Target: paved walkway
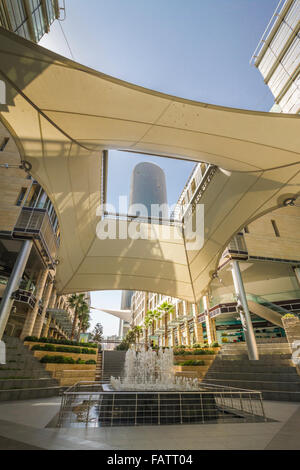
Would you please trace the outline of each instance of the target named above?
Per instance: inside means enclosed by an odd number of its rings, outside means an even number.
[[[59,410],[60,398],[47,399],[0,403],[0,449],[32,449],[37,450],[41,449],[58,450],[62,449],[127,450],[194,450],[198,449],[205,450],[225,449],[230,450],[296,449],[300,451],[300,403],[265,401],[266,416],[277,421],[262,423],[248,423],[191,425],[151,426],[138,427],[92,428],[77,428],[59,429],[46,427],[53,419]]]

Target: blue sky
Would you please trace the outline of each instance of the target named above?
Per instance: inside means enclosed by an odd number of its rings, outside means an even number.
[[[256,68],[249,65],[249,61],[264,30],[277,5],[279,0],[104,0],[66,0],[66,20],[61,23],[75,60],[102,72],[145,87],[195,100],[232,107],[268,111],[273,103],[273,97]],[[109,163],[108,202],[114,202],[118,194],[128,195],[132,168],[140,161],[152,161],[159,164],[166,172],[168,198],[170,203],[175,203],[194,165],[194,163],[140,156],[115,151],[110,153]],[[52,24],[51,32],[42,39],[41,45],[68,57],[72,58],[59,23]],[[120,308],[120,291],[91,293],[93,307]],[[93,314],[93,324],[99,321],[103,324],[105,335],[117,334],[118,330],[118,320],[101,312]]]

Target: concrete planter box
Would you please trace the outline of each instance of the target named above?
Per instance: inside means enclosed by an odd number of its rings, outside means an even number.
[[[179,375],[186,375],[187,377],[191,377],[193,376],[198,378],[202,378],[207,370],[207,367],[205,366],[183,366],[177,365],[175,366],[174,367],[175,373],[182,373]]]
[[[208,349],[208,350],[216,352],[214,353],[217,354],[221,348],[221,347],[214,348],[210,347],[206,349]],[[184,348],[185,351],[188,351],[192,353],[194,349]],[[201,348],[195,348],[198,349],[203,349]],[[175,348],[178,349],[182,349],[180,348]]]
[[[43,364],[46,370],[50,372],[53,378],[58,381],[60,386],[71,386],[81,381],[94,381],[96,372],[96,365],[88,364],[50,364]]]
[[[49,356],[59,356],[70,357],[74,359],[74,360],[78,360],[79,358],[85,361],[89,360],[93,360],[97,361],[97,355],[91,354],[72,353],[62,352],[54,351],[56,352],[50,351],[34,351],[34,357],[40,359],[46,355]]]
[[[52,373],[56,380],[60,381],[59,382],[60,386],[71,386],[79,382],[94,382],[95,380],[95,373],[96,373],[95,369],[93,370],[85,370],[79,369],[81,370],[63,370],[59,371],[57,370],[53,372]]]
[[[43,364],[46,370],[51,372],[55,371],[59,371],[68,370],[68,371],[73,370],[95,370],[96,368],[96,364],[64,364],[46,363],[48,364]]]

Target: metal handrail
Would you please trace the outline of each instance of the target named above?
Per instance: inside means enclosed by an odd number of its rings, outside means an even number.
[[[59,414],[58,427],[77,425],[81,422],[85,427],[92,426],[99,426],[129,425],[134,426],[152,424],[156,425],[165,424],[188,424],[192,423],[203,424],[212,420],[221,420],[225,422],[232,419],[241,418],[246,422],[261,421],[266,421],[262,397],[262,392],[255,390],[249,390],[211,384],[203,382],[199,384],[199,389],[190,391],[180,390],[173,391],[163,390],[159,391],[135,390],[122,391],[112,390],[101,390],[101,386],[109,381],[82,381],[70,387],[63,393],[61,406]]]
[[[251,66],[252,65],[254,60],[257,59],[268,37],[271,32],[274,25],[274,18],[280,16],[278,12],[281,5],[283,1],[287,1],[285,0],[279,0],[279,2],[268,24],[263,33],[255,50],[249,62]]]

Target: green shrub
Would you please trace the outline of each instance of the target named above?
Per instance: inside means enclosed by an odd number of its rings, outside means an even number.
[[[186,351],[183,349],[175,349],[173,352],[174,355],[182,355],[186,354]]]
[[[197,355],[204,355],[208,353],[208,351],[204,349],[194,349],[192,353],[190,354]]]
[[[192,355],[213,355],[215,354],[214,350],[210,350],[205,348],[200,348],[202,349],[185,350],[181,349],[182,350],[178,349],[174,350],[174,356],[181,355],[187,355],[185,356]]]
[[[81,348],[81,353],[84,354],[97,354],[97,351],[96,351],[92,349],[85,348]]]
[[[129,348],[129,344],[126,342],[121,342],[120,344],[115,347],[115,350],[123,351],[127,351]]]
[[[60,346],[56,346],[53,344],[40,345],[38,344],[39,345],[35,345],[32,347],[32,351],[42,351],[63,352],[68,353],[83,354],[98,354],[96,353],[98,352],[93,349],[74,347]]]
[[[50,344],[48,345],[43,346],[41,345],[35,345],[30,349],[33,351],[54,351],[52,352],[56,351],[56,349],[54,345]]]
[[[47,355],[42,357],[40,361],[42,363],[48,363],[67,364],[96,364],[96,361],[92,360],[85,361],[80,358],[79,358],[75,361],[72,357],[60,356],[62,355],[52,356]]]
[[[219,347],[219,343],[216,341],[214,342],[211,344],[210,343],[210,347],[216,348]]]
[[[36,342],[40,341],[37,337],[33,336],[29,336],[25,337],[24,341],[29,342]]]
[[[40,361],[42,363],[54,363],[71,364],[75,364],[76,361],[72,358],[58,355],[56,356],[51,356],[47,355],[42,357]]]
[[[198,349],[202,347],[200,343],[196,343],[192,345],[192,348],[194,348]]]
[[[175,365],[186,366],[201,366],[205,365],[205,362],[202,360],[186,360],[188,361],[181,362],[178,364]]]
[[[100,346],[95,343],[86,343],[68,340],[60,340],[51,338],[47,338],[43,337],[42,338],[38,338],[34,336],[29,336],[24,339],[24,341],[31,342],[37,342],[41,343],[54,344],[70,346],[75,346],[93,348],[100,348]]]

